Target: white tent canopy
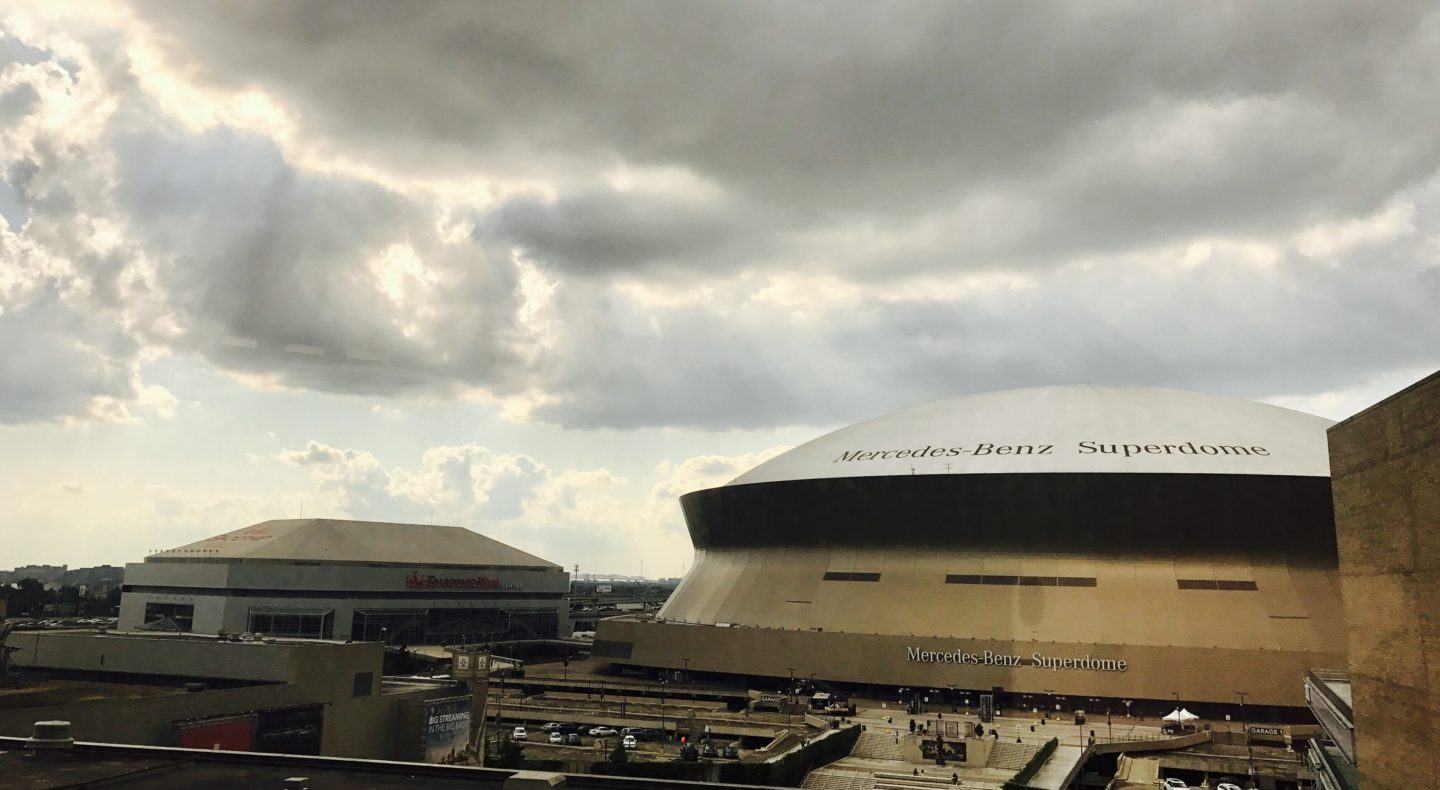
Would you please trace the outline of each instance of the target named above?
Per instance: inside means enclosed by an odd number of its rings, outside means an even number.
[[[1186,709],[1178,708],[1162,718],[1163,721],[1167,721],[1180,723],[1192,721],[1200,718]]]

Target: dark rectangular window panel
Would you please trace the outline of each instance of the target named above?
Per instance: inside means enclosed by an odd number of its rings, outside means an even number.
[[[597,657],[620,658],[627,659],[631,657],[633,649],[633,642],[626,642],[610,640],[593,640],[591,655]]]
[[[1249,580],[1219,580],[1197,579],[1178,579],[1177,584],[1179,589],[1194,590],[1220,590],[1243,591],[1257,591],[1258,587],[1255,581]]]
[[[1097,579],[1088,577],[1065,577],[959,574],[948,574],[945,580],[947,584],[969,584],[1037,586],[1097,587]]]
[[[853,572],[826,572],[822,580],[829,581],[847,581],[870,582],[879,582],[881,573]]]
[[[374,678],[374,672],[360,672],[354,674],[353,689],[353,696],[357,697],[366,696],[371,696],[373,692]]]

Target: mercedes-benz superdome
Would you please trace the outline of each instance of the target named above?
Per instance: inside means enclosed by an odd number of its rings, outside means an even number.
[[[696,555],[691,569],[657,617],[607,619],[598,630],[595,653],[623,666],[769,678],[794,676],[865,685],[1071,696],[1082,700],[1150,700],[1234,704],[1242,691],[1253,706],[1302,707],[1302,679],[1309,667],[1345,665],[1326,437],[1331,420],[1247,400],[1154,388],[1067,386],[1005,391],[946,400],[840,429],[781,454],[723,486],[689,493],[680,499]]]

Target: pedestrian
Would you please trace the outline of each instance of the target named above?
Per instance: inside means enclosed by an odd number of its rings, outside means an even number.
[[[959,785],[959,780],[958,773],[952,773],[952,779],[951,781],[952,785]]]

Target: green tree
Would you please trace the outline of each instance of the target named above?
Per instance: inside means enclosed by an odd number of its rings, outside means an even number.
[[[612,763],[626,763],[629,759],[629,754],[623,744],[623,740],[617,740],[617,744],[610,753],[608,759]]]

